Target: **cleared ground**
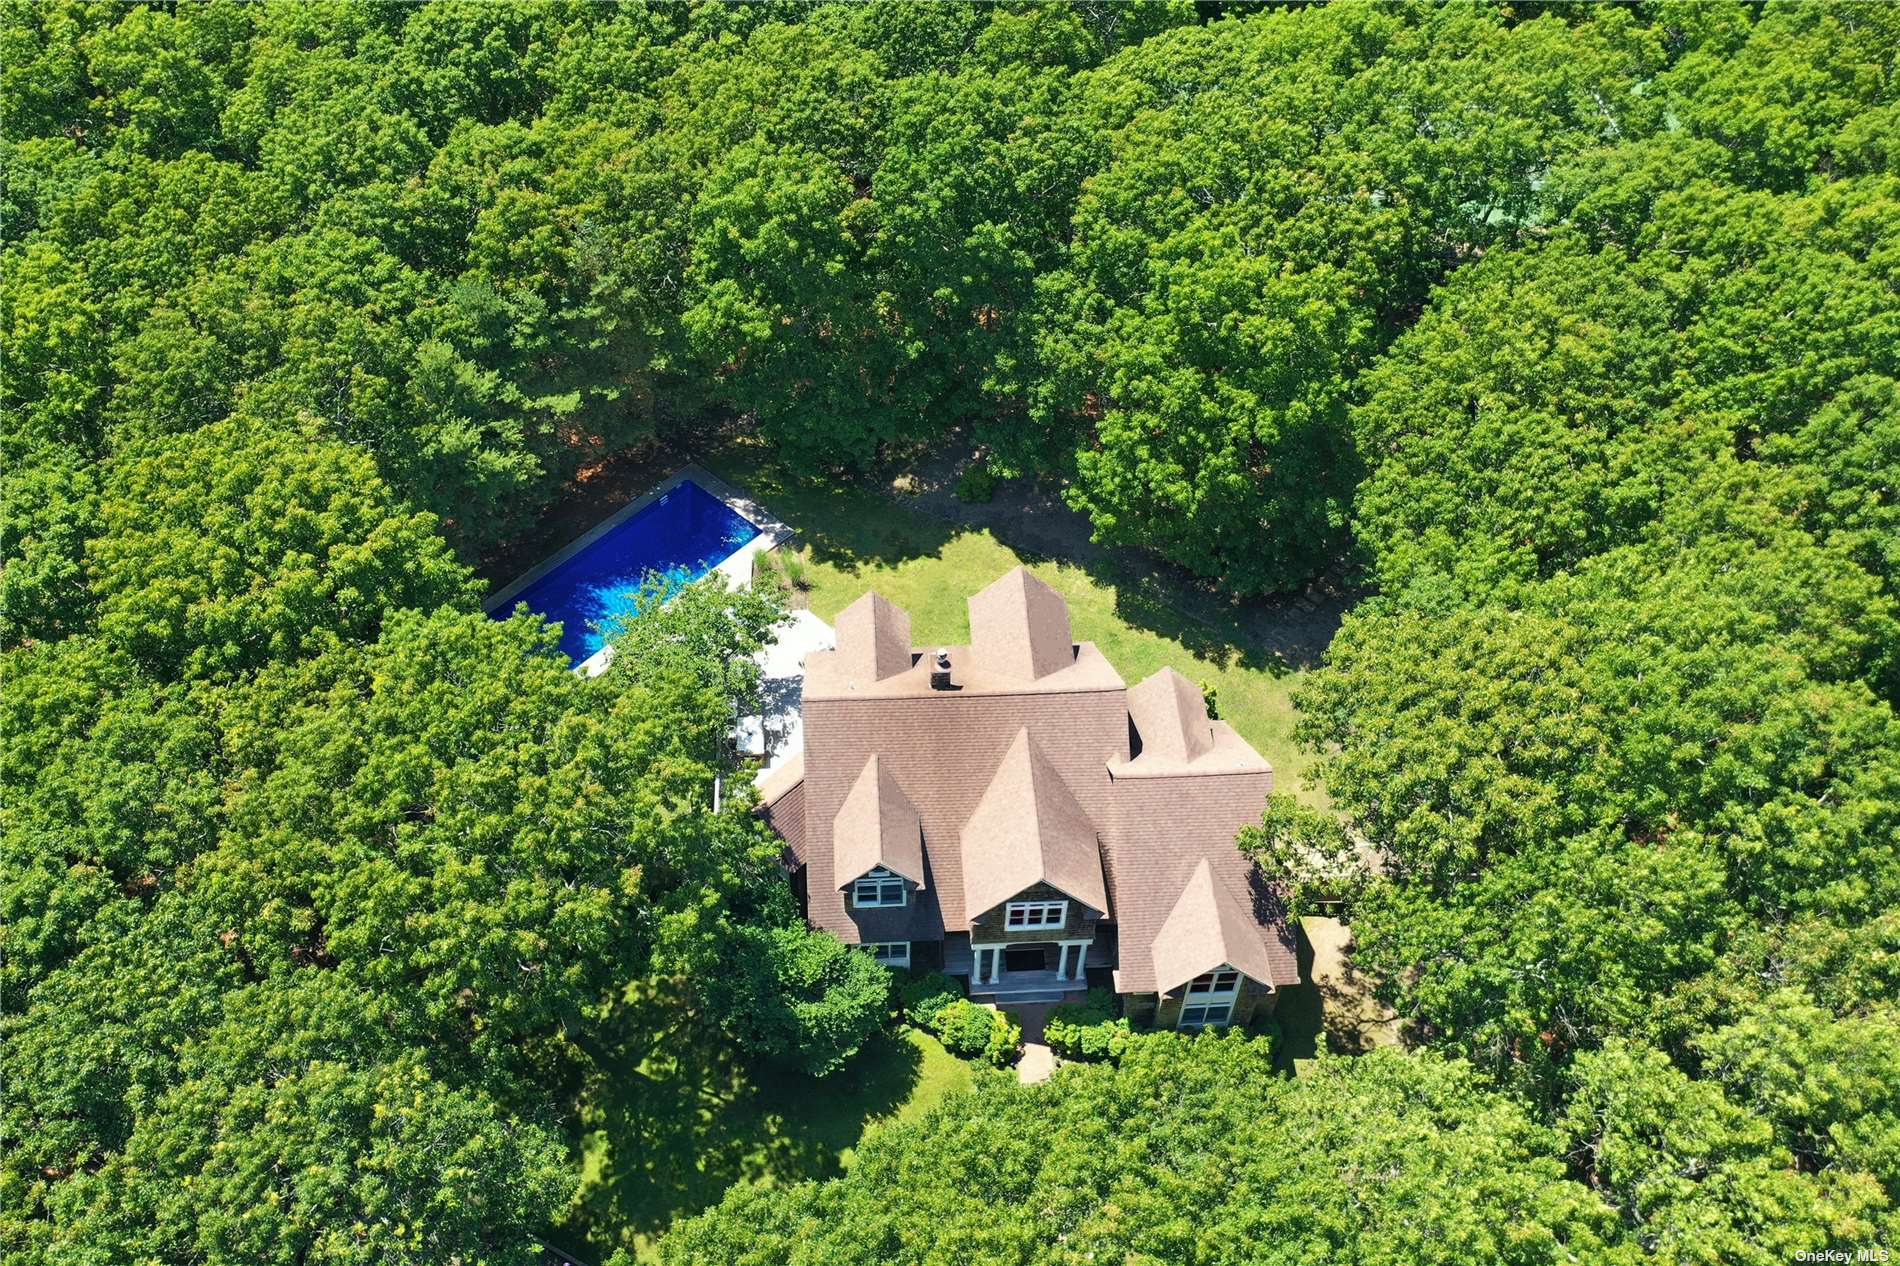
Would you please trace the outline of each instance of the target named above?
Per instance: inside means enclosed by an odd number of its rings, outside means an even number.
[[[1312,758],[1294,747],[1292,693],[1336,629],[1344,596],[1328,591],[1268,602],[1235,603],[1143,556],[1104,550],[1087,541],[1086,526],[1045,489],[1004,484],[990,504],[966,506],[948,493],[961,458],[926,463],[913,473],[853,483],[794,479],[745,431],[732,431],[710,443],[622,455],[588,472],[531,537],[481,562],[487,579],[503,582],[564,544],[686,461],[695,461],[758,499],[800,534],[772,559],[795,600],[827,620],[870,587],[908,609],[918,644],[967,641],[966,597],[1021,562],[1068,599],[1076,638],[1096,642],[1130,683],[1170,664],[1211,691],[1220,715],[1276,766],[1279,786],[1319,805],[1325,800],[1307,777]],[[565,1221],[575,1249],[598,1262],[622,1246],[644,1261],[669,1223],[707,1207],[734,1184],[788,1182],[840,1173],[868,1129],[919,1114],[972,1081],[971,1069],[927,1036],[908,1032],[883,1036],[845,1071],[823,1082],[743,1066],[714,1051],[661,1066],[621,1070],[613,1079],[640,1091],[617,1096],[607,1085],[583,1120],[584,1193]],[[1396,1039],[1342,956],[1346,939],[1334,921],[1321,920],[1301,939],[1313,983],[1288,992],[1280,1003],[1289,1067],[1321,1047],[1347,1051]]]
[[[1276,767],[1279,786],[1315,803],[1324,803],[1306,775],[1312,759],[1293,745],[1291,693],[1337,627],[1338,604],[1305,600],[1244,604],[1223,601],[1142,559],[1077,547],[1083,561],[1045,556],[1012,534],[1028,520],[1039,543],[1077,536],[1075,517],[1032,490],[1007,492],[1016,508],[962,507],[913,480],[899,481],[914,493],[867,488],[813,490],[782,475],[757,449],[736,444],[702,457],[716,473],[749,490],[800,533],[776,560],[799,599],[827,621],[869,588],[908,609],[917,644],[967,642],[966,598],[1020,562],[1064,595],[1069,604],[1075,637],[1095,642],[1130,684],[1169,664],[1210,690],[1220,714]],[[990,519],[996,526],[973,526],[938,516],[967,510],[971,519]]]
[[[1338,1054],[1358,1054],[1379,1046],[1396,1045],[1401,1039],[1399,1021],[1373,994],[1371,981],[1353,968],[1350,956],[1352,937],[1350,928],[1335,918],[1310,916],[1301,920],[1297,929],[1302,984],[1281,992],[1275,1013],[1283,1028],[1283,1041],[1277,1057],[1282,1066],[1294,1071],[1323,1051]]]

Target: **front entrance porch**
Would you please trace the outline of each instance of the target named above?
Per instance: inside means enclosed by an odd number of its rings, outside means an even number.
[[[1085,964],[1091,941],[1052,941],[1044,942],[955,946],[945,943],[945,972],[968,976],[970,996],[1007,1001],[1056,1000],[1086,989]]]

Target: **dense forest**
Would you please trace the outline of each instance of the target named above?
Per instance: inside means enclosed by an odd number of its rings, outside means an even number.
[[[1039,1088],[996,1085],[873,1137],[843,1179],[735,1194],[662,1245],[677,1262],[1787,1262],[1796,1251],[1900,1241],[1900,211],[1900,8],[1874,5],[1548,4],[90,4],[5,1],[0,41],[0,1261],[269,1263],[518,1262],[575,1190],[568,1118],[594,1081],[698,1034],[822,1076],[884,1022],[884,969],[801,926],[764,828],[713,791],[773,601],[694,592],[636,623],[610,673],[577,679],[538,621],[485,619],[470,562],[520,536],[588,461],[737,416],[810,479],[834,481],[959,429],[993,475],[1058,484],[1104,544],[1139,547],[1242,600],[1351,567],[1367,587],[1299,701],[1331,811],[1277,799],[1249,844],[1308,895],[1346,896],[1360,956],[1416,1045],[1280,1078],[1253,1041],[1157,1036]]]

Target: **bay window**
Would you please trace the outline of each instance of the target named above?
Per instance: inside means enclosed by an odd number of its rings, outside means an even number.
[[[1230,1022],[1238,990],[1239,972],[1224,965],[1191,979],[1185,991],[1178,1027],[1188,1029],[1225,1025]]]

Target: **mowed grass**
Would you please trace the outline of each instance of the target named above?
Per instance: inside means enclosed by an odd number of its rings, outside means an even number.
[[[715,1048],[609,1073],[583,1110],[581,1193],[556,1232],[563,1245],[598,1263],[624,1247],[639,1261],[654,1261],[658,1240],[672,1223],[717,1203],[728,1190],[749,1184],[774,1185],[835,1176],[850,1166],[857,1145],[875,1128],[920,1116],[973,1081],[971,1066],[951,1055],[932,1037],[908,1029],[878,1034],[851,1063],[830,1077],[814,1081],[788,1069],[748,1065]]]
[[[1292,693],[1304,674],[1257,645],[1236,620],[1191,611],[1155,577],[1025,555],[983,529],[959,528],[864,487],[821,487],[787,477],[758,443],[739,441],[705,458],[716,474],[743,488],[800,533],[787,550],[810,609],[827,621],[870,588],[908,610],[916,644],[959,644],[969,639],[966,598],[1020,563],[1064,595],[1069,605],[1074,637],[1095,643],[1131,686],[1165,665],[1214,692],[1219,715],[1276,767],[1276,786],[1318,805],[1325,802],[1306,776],[1314,760],[1292,743]]]

